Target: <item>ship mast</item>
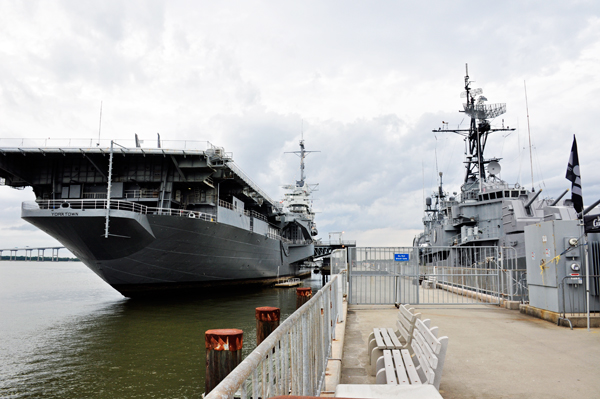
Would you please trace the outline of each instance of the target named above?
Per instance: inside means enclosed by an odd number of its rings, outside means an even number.
[[[303,187],[305,183],[305,175],[304,171],[305,167],[304,161],[306,157],[307,154],[315,152],[321,152],[319,151],[306,151],[305,149],[303,135],[302,133],[302,137],[299,143],[300,147],[300,151],[286,152],[287,153],[293,153],[299,155],[300,159],[300,180],[296,182],[296,186],[299,187]]]
[[[516,129],[512,128],[492,128],[488,120],[503,114],[506,112],[506,104],[483,104],[488,99],[481,95],[483,90],[479,88],[473,89],[470,87],[471,83],[468,71],[468,64],[466,64],[465,87],[465,91],[461,93],[461,97],[466,97],[466,101],[463,105],[464,110],[460,111],[466,113],[470,118],[470,124],[469,129],[447,129],[445,124],[444,131],[452,132],[464,136],[467,145],[466,162],[465,160],[466,168],[464,183],[479,183],[479,189],[481,189],[482,182],[486,180],[485,164],[492,161],[486,161],[484,157],[484,152],[489,133],[500,131],[512,131]],[[439,129],[432,132],[438,132],[443,129]]]

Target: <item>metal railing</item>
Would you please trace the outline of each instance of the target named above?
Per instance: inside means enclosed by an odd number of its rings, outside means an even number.
[[[163,215],[193,218],[212,222],[216,222],[216,216],[212,214],[202,212],[187,210],[166,208],[150,207],[134,202],[118,200],[110,200],[110,210],[117,210],[128,211],[148,215]],[[59,210],[66,212],[70,212],[76,210],[103,210],[107,209],[107,199],[70,199],[68,200],[38,200],[34,202],[30,201],[23,202],[22,208],[26,210],[44,209]]]
[[[335,327],[338,320],[339,305],[342,301],[340,285],[344,276],[336,275],[307,302],[290,316],[274,331],[221,382],[207,395],[205,399],[221,399],[237,397],[244,399],[264,399],[275,396],[287,395],[302,396],[319,396],[324,383],[326,365],[331,353],[332,341],[335,337]]]
[[[320,241],[316,243],[316,245],[333,246],[340,245],[349,246],[353,246],[357,245],[355,240],[331,240],[329,241]]]
[[[500,247],[457,247],[393,247],[349,248],[349,285],[349,304],[392,304],[399,303],[422,304],[499,304],[500,300],[508,298],[506,292],[515,287],[511,277],[501,277],[504,270]]]
[[[459,245],[463,243],[474,242],[472,241],[491,240],[496,239],[501,236],[502,230],[498,227],[488,226],[482,229],[476,228],[478,229],[473,228],[469,229],[466,235],[464,236],[460,233],[454,236],[452,236],[450,240],[453,245]]]
[[[0,141],[0,146],[5,147],[30,148],[109,148],[111,139],[104,139],[90,138],[88,139],[78,138],[3,138]],[[161,147],[165,149],[198,150],[208,150],[217,148],[208,141],[188,140],[161,140]],[[143,149],[154,149],[158,148],[158,141],[154,138],[150,140],[140,140]],[[136,148],[136,143],[134,139],[118,139],[118,143],[124,147],[128,147],[134,149]]]
[[[88,192],[84,192],[83,195],[83,199],[106,199],[107,197],[107,193],[100,193]]]
[[[568,275],[563,277],[559,285],[559,289],[563,302],[559,304],[561,316],[558,321],[562,320],[566,320],[572,330],[573,328],[570,318],[581,317],[588,317],[588,301],[586,289],[586,275]],[[600,292],[600,275],[597,274],[593,275],[588,276],[589,280],[591,300],[589,314],[600,314],[600,304],[599,300]]]
[[[260,214],[253,210],[246,210],[239,208],[235,208],[234,205],[221,199],[219,199],[218,204],[219,206],[239,213],[243,213],[246,216],[255,218],[263,221],[268,222],[268,221],[267,217],[261,214]]]
[[[517,252],[515,248],[511,247],[500,247],[500,253],[501,257],[499,263],[501,269],[500,278],[500,294],[503,299],[511,301],[519,301],[522,303],[529,301],[529,292],[527,282],[527,270],[519,268],[517,260]]]
[[[245,210],[244,213],[246,216],[261,220],[265,222],[268,222],[267,218],[264,215],[260,214],[253,210]]]

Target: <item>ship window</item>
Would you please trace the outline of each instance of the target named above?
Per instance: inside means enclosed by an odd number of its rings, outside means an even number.
[[[487,194],[483,194],[483,198],[484,200],[488,200],[489,199],[489,195],[486,193]]]
[[[496,193],[490,193],[490,199],[496,199]]]
[[[510,196],[510,191],[504,191],[504,196],[505,198],[509,198]]]
[[[511,191],[511,197],[516,198],[518,198],[519,194],[519,191],[515,190]]]

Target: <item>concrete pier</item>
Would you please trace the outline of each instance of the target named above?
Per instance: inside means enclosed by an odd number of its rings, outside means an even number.
[[[431,326],[439,326],[440,336],[449,336],[449,344],[439,392],[445,399],[462,398],[585,398],[600,397],[600,368],[597,363],[600,358],[600,330],[570,329],[520,312],[492,305],[448,306],[442,307],[414,306],[424,319],[432,319]],[[341,378],[340,384],[375,384],[375,379],[367,374],[367,338],[373,327],[394,327],[398,310],[392,306],[348,306],[343,348]]]

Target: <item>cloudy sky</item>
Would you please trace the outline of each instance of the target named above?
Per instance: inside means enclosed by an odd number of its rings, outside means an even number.
[[[302,131],[308,150],[321,151],[307,156],[307,181],[320,184],[314,198],[320,236],[327,240],[329,232],[345,231],[344,239],[356,239],[361,246],[409,245],[420,230],[424,198],[438,185],[437,172],[443,172],[446,190],[458,192],[463,176],[464,143],[458,134],[431,132],[447,121],[450,127],[468,126],[460,110],[466,63],[474,87],[481,87],[490,103],[506,103],[508,112],[491,123],[518,128],[510,134],[494,133],[489,140],[486,155],[502,158],[502,178],[510,183],[532,186],[528,141],[529,123],[533,157],[533,186],[544,189],[543,196],[555,197],[571,185],[564,177],[573,135],[577,134],[585,203],[590,204],[600,197],[599,123],[600,107],[600,3],[593,1],[518,1],[496,2],[468,1],[292,1],[7,1],[0,1],[0,138],[98,138],[100,105],[102,104],[102,139],[131,140],[136,132],[143,140],[154,141],[158,131],[164,140],[206,140],[231,152],[237,165],[273,198],[283,197],[283,186],[299,178],[298,157],[284,152],[297,150]],[[21,201],[34,199],[31,191],[0,187],[0,247],[51,245],[56,242],[19,219]],[[525,102],[525,83],[528,97],[529,122]]]

